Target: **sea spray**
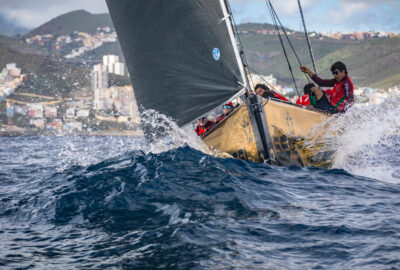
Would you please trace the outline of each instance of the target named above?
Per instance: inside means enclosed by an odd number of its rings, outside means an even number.
[[[400,132],[400,119],[399,115],[400,107],[400,96],[392,94],[383,103],[375,104],[360,104],[360,106],[354,106],[345,113],[336,119],[329,127],[329,133],[334,134],[335,145],[337,146],[333,167],[336,168],[341,168],[355,174],[375,178],[383,181],[400,182],[400,176],[399,172],[400,156],[399,136]]]
[[[80,137],[60,132],[55,135],[63,142],[62,146],[58,149],[57,154],[65,162],[58,168],[61,172],[72,165],[85,166],[101,161],[105,159],[115,157],[130,151],[142,151],[147,154],[152,153],[158,154],[164,152],[187,145],[194,149],[201,151],[204,153],[217,156],[227,156],[215,151],[210,150],[195,133],[190,125],[181,128],[170,118],[154,110],[146,110],[140,114],[142,126],[145,125],[147,130],[146,137],[127,137],[119,136],[117,132],[115,136],[107,136],[103,143],[99,145],[91,142],[96,141],[95,137],[91,136]],[[78,140],[80,145],[82,139],[87,140],[87,146],[83,148],[77,145]],[[49,147],[55,147],[50,145]]]
[[[141,115],[141,124],[147,129],[144,131],[148,144],[144,151],[148,153],[161,153],[179,147],[186,145],[188,145],[192,148],[208,154],[213,154],[206,145],[205,145],[192,129],[190,125],[183,128],[180,128],[174,120],[154,110],[146,110]]]

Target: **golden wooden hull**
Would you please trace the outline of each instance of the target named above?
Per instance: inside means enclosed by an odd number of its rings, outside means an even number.
[[[250,121],[250,115],[245,104],[244,104],[238,108],[230,115],[214,128],[207,133],[203,138],[203,141],[212,149],[227,153],[236,158],[249,160],[257,162],[262,162],[263,160],[259,155],[254,135],[254,131]]]
[[[318,129],[324,129],[323,124],[329,116],[324,113],[287,103],[271,99],[267,100],[256,96],[249,98],[227,118],[210,131],[201,139],[212,149],[227,153],[236,158],[244,159],[259,162],[267,162],[271,164],[285,166],[289,165],[327,167],[331,164],[333,152],[325,147],[326,143],[318,131]]]

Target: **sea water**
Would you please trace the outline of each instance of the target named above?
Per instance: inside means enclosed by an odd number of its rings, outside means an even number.
[[[0,269],[400,269],[400,136],[399,103],[393,100],[384,104],[353,108],[346,114],[337,118],[334,127],[337,151],[333,168],[329,169],[290,167],[279,167],[211,155],[198,138],[190,135],[171,124],[170,136],[147,145],[145,138],[125,137],[81,137],[77,136],[21,137],[0,138]]]

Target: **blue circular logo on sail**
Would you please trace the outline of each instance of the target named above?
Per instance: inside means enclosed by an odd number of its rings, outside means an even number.
[[[212,52],[212,53],[214,60],[218,61],[220,58],[220,50],[218,48],[214,48]]]

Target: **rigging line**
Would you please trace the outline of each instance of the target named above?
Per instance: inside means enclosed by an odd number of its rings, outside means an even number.
[[[288,64],[289,70],[291,74],[296,90],[299,98],[300,96],[296,82],[294,77],[292,68],[283,42],[280,32],[280,31],[277,24],[276,19],[273,12],[272,11],[272,3],[268,0],[266,0],[266,2],[272,17],[276,30],[277,30],[279,39],[285,56]],[[267,4],[269,3],[269,5]],[[268,1],[268,3],[267,2]]]
[[[303,13],[301,5],[300,0],[298,0],[298,4],[302,20],[304,28],[304,30],[306,38],[308,45],[309,50],[313,65],[315,74],[317,74],[317,71],[314,57],[312,49],[311,44],[307,30]]]
[[[271,85],[273,84],[271,84],[263,77],[259,75],[262,81],[263,82],[271,89],[279,94],[281,94],[281,95],[283,94]],[[249,70],[251,70],[256,73],[256,70],[254,69],[249,67]]]
[[[239,52],[243,62],[245,70],[248,69],[248,64],[246,56],[244,52],[244,49],[243,44],[238,33],[238,31],[236,23],[230,6],[229,1],[225,1],[228,11],[231,17],[231,22],[234,29],[235,37],[236,35],[239,47]],[[252,86],[254,87],[254,83],[251,76],[248,76],[247,72],[246,71],[246,75],[250,81]],[[250,87],[250,91],[252,92],[253,91]]]
[[[302,66],[302,64],[300,60],[298,55],[297,54],[295,49],[294,48],[293,44],[292,44],[290,39],[287,34],[287,33],[280,20],[279,17],[276,12],[273,6],[272,5],[272,3],[268,0],[268,1],[271,6],[271,7],[270,7],[277,20],[278,21],[281,28],[295,56],[298,61],[300,66]],[[309,78],[305,72],[304,74],[309,83],[311,83],[310,79]]]

